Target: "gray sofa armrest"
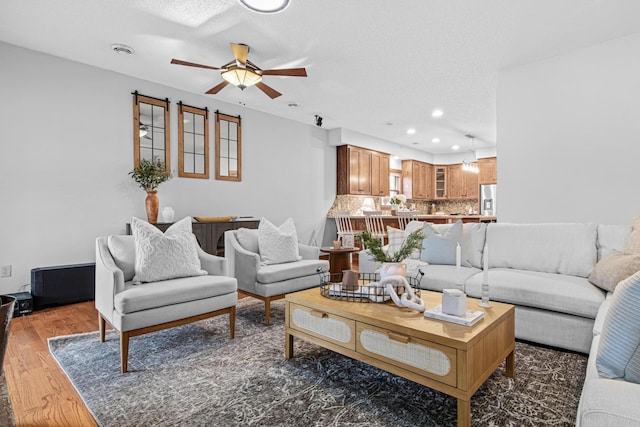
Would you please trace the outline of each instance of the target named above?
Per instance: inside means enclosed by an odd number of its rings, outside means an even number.
[[[198,256],[200,260],[202,269],[206,270],[209,275],[225,276],[229,276],[227,260],[225,258],[213,255],[206,252],[200,247],[198,245]]]
[[[240,245],[235,236],[235,231],[227,231],[225,234],[225,257],[228,262],[229,275],[237,279],[239,288],[246,290],[254,287],[257,280],[257,272],[260,267],[260,255],[246,250]]]
[[[299,243],[298,245],[299,251],[300,256],[304,259],[318,259],[319,257],[320,249],[314,246],[311,246]]]
[[[114,295],[124,289],[124,273],[116,265],[107,246],[107,237],[97,237],[96,242],[95,298],[95,305],[97,310],[111,323],[114,306]]]

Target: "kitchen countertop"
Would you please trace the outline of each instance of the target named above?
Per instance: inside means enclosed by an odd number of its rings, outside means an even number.
[[[450,214],[418,214],[417,218],[420,220],[439,219],[449,220],[456,219],[474,219],[488,221],[495,221],[496,217],[494,216],[467,214],[454,215]],[[356,219],[364,219],[364,215],[351,215],[351,218]],[[397,218],[397,216],[389,214],[383,214],[382,217],[385,218]],[[330,215],[329,218],[333,218]]]

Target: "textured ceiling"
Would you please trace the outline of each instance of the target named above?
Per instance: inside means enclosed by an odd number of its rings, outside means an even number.
[[[450,153],[454,143],[469,148],[465,134],[476,135],[475,148],[490,147],[496,144],[496,90],[498,69],[533,62],[640,31],[640,0],[291,0],[290,8],[276,15],[255,14],[245,9],[235,0],[206,1],[132,0],[0,0],[0,40],[13,44],[200,94],[222,81],[218,71],[171,65],[171,57],[217,67],[231,60],[230,42],[250,45],[249,59],[263,69],[307,67],[308,78],[266,76],[263,81],[284,94],[273,101],[255,87],[242,91],[229,85],[213,98],[311,124],[316,114],[323,116],[323,129],[342,127],[404,145],[434,153]],[[115,54],[110,47],[112,43],[124,43],[136,49],[134,55]],[[439,120],[430,116],[435,108],[445,112]],[[410,126],[418,130],[413,136],[405,133]]]

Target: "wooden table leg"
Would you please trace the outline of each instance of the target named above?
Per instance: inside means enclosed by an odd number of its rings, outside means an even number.
[[[471,423],[470,421],[471,417],[470,412],[470,400],[463,400],[459,398],[457,400],[457,423],[458,427],[470,427]]]
[[[291,359],[293,356],[293,344],[294,336],[290,334],[286,333],[285,338],[285,359]]]
[[[515,376],[515,350],[514,350],[507,356],[506,361],[506,376],[512,378],[516,377]]]

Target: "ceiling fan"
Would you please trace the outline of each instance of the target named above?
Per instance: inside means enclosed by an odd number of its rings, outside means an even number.
[[[271,87],[262,82],[262,76],[271,75],[282,76],[307,77],[306,68],[298,68],[267,70],[263,70],[247,59],[247,55],[249,51],[249,45],[231,43],[231,49],[235,59],[220,67],[216,67],[189,62],[176,59],[170,61],[174,64],[216,70],[221,70],[221,75],[224,80],[206,92],[208,94],[216,94],[222,89],[230,83],[238,87],[243,90],[247,87],[254,85],[256,86],[272,99],[283,95]]]

